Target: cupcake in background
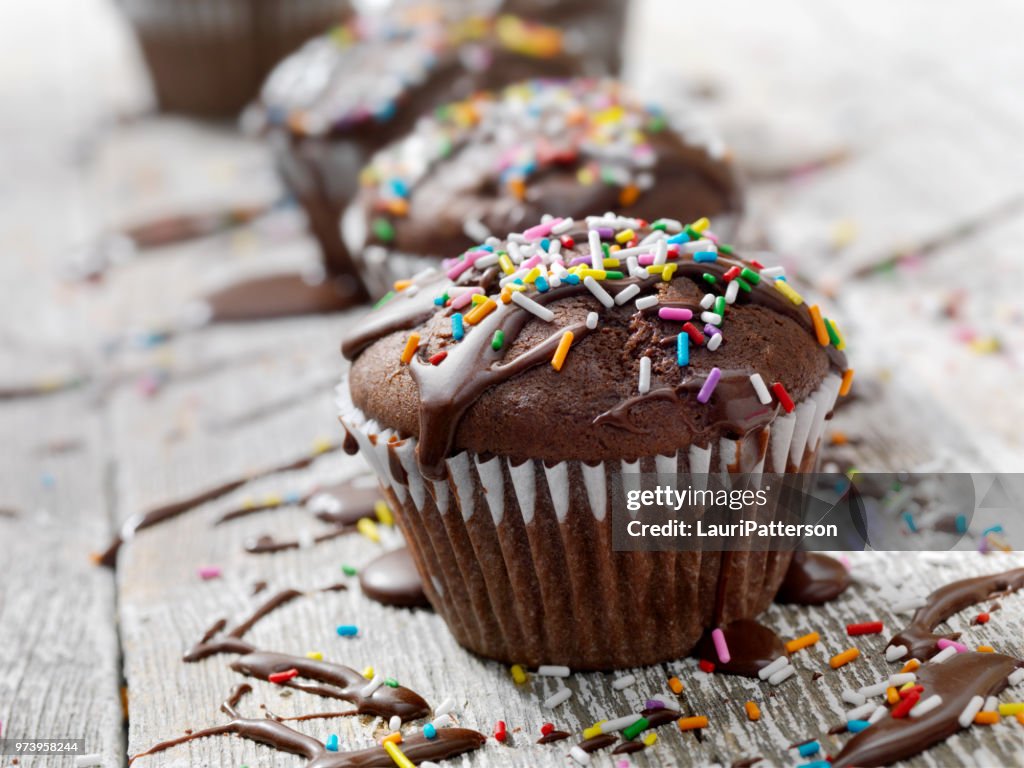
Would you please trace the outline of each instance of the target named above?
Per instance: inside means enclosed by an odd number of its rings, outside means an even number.
[[[567,665],[574,669],[610,669],[661,662],[689,654],[706,629],[757,615],[769,605],[787,571],[789,552],[619,552],[612,550],[612,489],[637,473],[721,474],[813,471],[826,420],[851,381],[838,332],[788,284],[781,269],[742,259],[714,237],[705,218],[690,225],[666,218],[647,221],[607,214],[582,219],[548,218],[504,239],[493,237],[407,282],[362,321],[341,347],[353,364],[339,391],[340,422],[376,471],[411,549],[429,599],[462,645],[483,656],[510,663]]]
[[[380,151],[360,175],[361,189],[342,219],[342,236],[374,298],[385,294],[397,282],[483,241],[491,235],[525,229],[548,212],[559,211],[563,216],[582,217],[594,211],[617,210],[621,215],[676,216],[691,221],[706,213],[714,217],[720,237],[731,238],[741,210],[741,192],[725,145],[686,112],[670,119],[657,108],[643,106],[614,80],[573,79],[569,80],[532,80],[513,85],[498,94],[481,94],[462,102],[450,104],[421,119],[412,133]]]
[[[349,15],[348,0],[118,0],[133,27],[152,79],[158,105],[162,110],[216,118],[235,118],[256,95],[266,76],[277,63],[311,37],[344,21]]]
[[[311,228],[320,245],[328,274],[345,282],[354,296],[367,296],[338,230],[341,214],[358,189],[358,172],[376,150],[408,132],[420,116],[443,104],[465,98],[479,90],[498,88],[514,81],[542,74],[561,77],[581,74],[590,60],[585,49],[575,50],[560,30],[511,16],[450,18],[437,4],[417,4],[380,16],[359,18],[313,40],[282,62],[265,82],[259,101],[247,112],[245,122],[252,129],[264,132],[269,138],[283,180],[306,211]]]

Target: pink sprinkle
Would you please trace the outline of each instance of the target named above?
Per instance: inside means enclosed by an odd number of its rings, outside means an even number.
[[[650,266],[654,264],[655,255],[651,253],[647,253],[645,254],[641,254],[637,256],[638,265],[643,266]]]
[[[945,638],[941,638],[937,641],[937,645],[940,650],[950,647],[954,647],[958,653],[964,653],[968,651],[968,648],[963,644],[953,640]]]
[[[693,315],[691,310],[684,308],[662,307],[659,310],[659,317],[664,320],[684,322],[692,319]]]
[[[727,664],[731,659],[727,643],[723,632],[719,627],[712,631],[712,638],[719,660],[723,664]]]
[[[522,263],[520,267],[527,269],[531,269],[538,265],[542,262],[542,256],[538,253],[533,256]]]
[[[454,309],[459,309],[465,306],[471,302],[473,295],[484,292],[480,287],[473,287],[473,288],[456,297],[451,300],[451,307]]]
[[[208,580],[219,578],[222,574],[221,568],[214,566],[207,566],[198,568],[198,574],[201,579]]]
[[[697,397],[698,402],[705,404],[708,402],[721,377],[721,372],[718,367],[714,367],[709,373],[707,378],[700,390]]]
[[[561,218],[557,218],[530,228],[523,232],[523,236],[528,240],[538,240],[548,236],[551,232],[553,228],[564,220]]]
[[[481,250],[471,252],[465,255],[464,259],[447,271],[447,277],[451,280],[455,280],[463,273],[473,266],[476,260],[489,253],[489,251]]]

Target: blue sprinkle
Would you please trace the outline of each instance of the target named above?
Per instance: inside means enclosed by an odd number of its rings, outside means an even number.
[[[679,244],[684,243],[689,241],[690,239],[689,235],[684,231],[672,236],[667,239],[667,243],[672,244]]]
[[[820,750],[820,746],[817,740],[800,745],[798,751],[801,757],[808,757],[817,754]]]
[[[516,278],[513,282],[519,285],[525,285],[525,284],[522,278]]]
[[[543,251],[546,252],[549,250],[550,244],[550,239],[544,237],[540,242],[540,246]]]
[[[447,300],[447,294],[434,298],[434,304],[438,306],[444,306]]]
[[[871,725],[867,720],[852,720],[847,723],[848,732],[855,734],[861,732]]]
[[[479,250],[484,250],[493,253],[495,248],[491,245],[486,244],[482,244],[476,247]]]
[[[456,312],[451,316],[452,326],[452,332],[453,338],[457,341],[461,341],[465,334],[462,313]]]
[[[437,737],[437,732],[435,726],[429,723],[423,727],[423,733],[426,739],[433,739]]]
[[[819,760],[803,764],[802,764],[801,768],[831,768],[831,763],[826,760]]]
[[[41,477],[41,482],[44,488],[50,488],[55,487],[56,481],[53,475],[49,473],[44,473]]]
[[[995,525],[985,529],[982,533],[982,537],[984,537],[991,533],[1002,533],[1004,529],[1001,525]]]
[[[344,637],[352,637],[358,635],[358,627],[354,625],[339,625],[336,630],[338,635]]]
[[[956,526],[956,531],[959,533],[966,533],[968,528],[967,519],[965,515],[961,514],[956,516],[955,522]]]
[[[384,122],[393,118],[396,112],[397,106],[396,102],[392,100],[386,104],[380,109],[374,113],[374,117],[380,122]]]
[[[536,286],[541,293],[545,292],[549,290],[549,286],[548,282],[544,276],[538,276],[535,282]]]
[[[301,502],[302,497],[298,492],[292,491],[284,494],[283,501],[287,504],[297,504]]]
[[[713,262],[717,261],[718,252],[710,251],[699,251],[693,254],[693,258],[695,262]]]
[[[393,193],[397,196],[403,198],[408,197],[408,188],[402,179],[395,178],[390,181],[390,186]]]
[[[581,282],[580,278],[578,274],[569,274],[564,278],[564,282],[573,285],[577,285]]]
[[[902,516],[908,527],[910,532],[914,533],[918,532],[918,530],[912,516],[909,512],[904,512]]]
[[[325,746],[327,751],[337,752],[339,748],[339,738],[337,734],[330,734],[327,739]]]
[[[688,334],[684,332],[680,332],[677,336],[677,364],[680,366],[687,366],[689,363],[689,338]]]

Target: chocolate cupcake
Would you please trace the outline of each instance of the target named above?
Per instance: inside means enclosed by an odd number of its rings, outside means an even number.
[[[362,172],[360,193],[343,217],[342,235],[373,296],[382,296],[398,281],[484,240],[491,234],[521,230],[551,211],[578,217],[596,211],[618,210],[622,215],[674,216],[690,220],[705,214],[714,216],[721,235],[730,238],[741,207],[741,195],[732,166],[722,143],[695,122],[686,126],[654,108],[640,106],[617,81],[609,80],[531,80],[510,86],[496,96],[484,94],[447,106],[421,121],[410,135],[380,151]]]
[[[807,471],[813,468],[825,422],[850,380],[838,330],[789,286],[781,269],[746,261],[709,238],[706,219],[689,226],[665,218],[651,222],[605,214],[582,221],[550,218],[503,241],[495,238],[412,280],[367,316],[341,347],[352,368],[339,389],[340,416],[350,448],[366,454],[398,516],[431,602],[464,647],[503,662],[564,664],[576,669],[606,669],[658,662],[688,654],[706,628],[757,615],[769,605],[791,561],[787,552],[617,552],[612,548],[612,489],[638,472],[709,474]]]
[[[344,21],[349,12],[348,0],[121,0],[124,11],[135,29],[145,61],[151,74],[158,103],[162,110],[212,117],[235,117],[256,95],[266,76],[277,63],[311,37]]]
[[[350,279],[353,292],[364,293],[339,232],[340,215],[358,189],[358,171],[376,150],[408,132],[422,115],[443,104],[465,98],[482,89],[492,89],[542,73],[557,77],[581,74],[588,59],[586,49],[574,50],[559,30],[511,16],[462,18],[455,23],[436,5],[416,5],[373,20],[364,17],[313,40],[277,67],[264,86],[260,101],[247,115],[249,124],[269,134],[282,177],[307,212],[312,230],[319,242],[329,274]]]

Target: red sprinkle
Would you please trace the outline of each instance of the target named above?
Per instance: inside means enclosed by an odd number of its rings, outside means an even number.
[[[494,738],[500,742],[505,742],[507,735],[506,722],[498,720],[494,729]]]
[[[906,689],[899,692],[900,698],[905,698],[910,695],[915,693],[919,695],[923,692],[924,688],[922,685],[917,685]]]
[[[692,322],[685,322],[682,328],[690,337],[694,344],[700,346],[704,344],[705,338],[703,334],[694,326]]]
[[[281,672],[268,674],[268,680],[273,683],[282,683],[292,679],[298,676],[298,670],[294,668]]]
[[[541,734],[546,736],[554,730],[554,726],[551,722],[547,722],[541,725]]]
[[[876,634],[881,633],[884,629],[884,624],[880,621],[872,621],[870,622],[865,622],[852,624],[848,624],[846,628],[848,635],[852,636],[872,634]]]
[[[567,235],[565,235],[560,238],[561,243],[564,248],[573,248],[575,244],[573,238]]]
[[[984,612],[978,614],[975,619],[975,624],[985,624],[990,620],[990,616],[988,612]]]
[[[727,283],[740,275],[741,271],[739,267],[733,266],[724,273],[723,278]]]
[[[914,691],[904,698],[892,709],[891,714],[893,718],[903,718],[907,716],[910,711],[918,702],[920,698],[920,692]]]
[[[435,366],[441,363],[447,356],[448,352],[442,350],[429,358],[428,362]]]
[[[795,406],[790,396],[781,382],[774,382],[771,388],[782,406],[786,413],[790,413],[794,410]]]
[[[698,666],[703,671],[707,673],[712,673],[715,668],[715,664],[712,662],[707,660],[701,659]]]
[[[765,268],[764,265],[757,260],[752,259],[751,258],[750,263],[759,270],[763,270]]]

